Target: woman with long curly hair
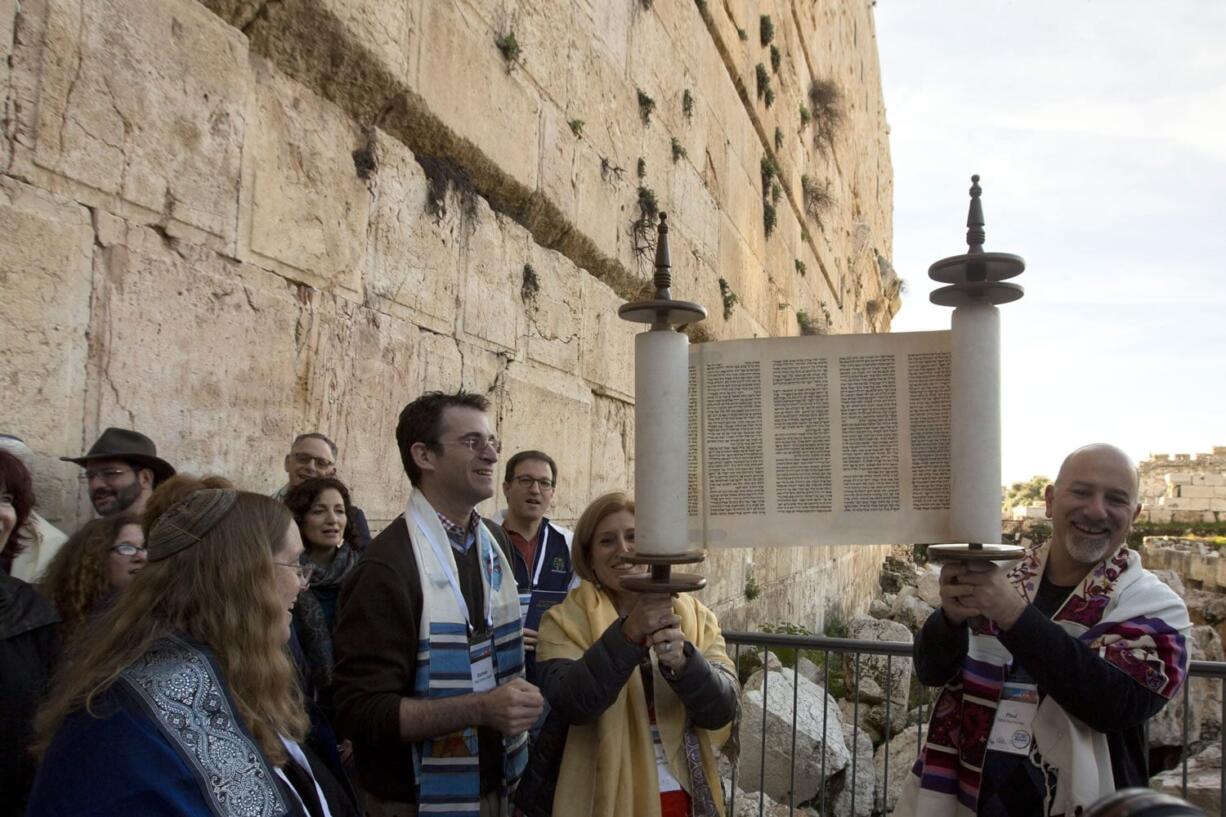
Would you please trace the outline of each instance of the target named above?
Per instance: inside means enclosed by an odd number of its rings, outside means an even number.
[[[89,521],[72,535],[52,560],[39,583],[39,588],[54,604],[61,618],[61,638],[66,643],[90,614],[98,610],[100,604],[130,583],[132,579],[146,564],[146,551],[139,517],[134,514],[123,513]]]
[[[327,799],[321,786],[326,771],[308,759],[299,743],[307,732],[307,719],[284,643],[289,638],[291,609],[302,587],[301,539],[288,511],[272,498],[226,488],[189,489],[184,479],[171,489],[187,495],[147,519],[148,563],[109,609],[84,624],[69,648],[48,699],[36,721],[35,753],[43,759],[31,796],[30,814],[88,814],[104,817],[135,814],[200,815],[340,815],[353,813],[352,804]]]

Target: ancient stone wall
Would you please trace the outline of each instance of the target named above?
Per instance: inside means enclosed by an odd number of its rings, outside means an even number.
[[[323,429],[341,444],[341,470],[376,527],[398,514],[408,489],[391,436],[399,407],[424,390],[466,388],[488,393],[508,448],[546,448],[562,465],[556,517],[572,520],[591,497],[633,480],[633,329],[615,313],[648,279],[655,209],[671,213],[675,293],[708,305],[712,318],[689,331],[693,339],[884,330],[898,305],[899,282],[890,265],[892,181],[871,4],[850,0],[106,0],[0,0],[0,292],[0,343],[7,352],[5,429],[24,437],[40,455],[36,486],[46,516],[70,529],[88,513],[75,468],[55,458],[81,452],[108,424],[142,429],[181,470],[225,473],[253,490],[274,489],[287,443],[297,431]],[[713,554],[707,602],[728,613],[741,604],[752,558],[760,619],[814,620],[835,590],[867,600],[880,549],[816,548]]]
[[[1217,446],[1209,453],[1165,455],[1158,454],[1138,464],[1142,500],[1144,504],[1143,517],[1146,521],[1183,523],[1212,522],[1226,519],[1226,446]]]

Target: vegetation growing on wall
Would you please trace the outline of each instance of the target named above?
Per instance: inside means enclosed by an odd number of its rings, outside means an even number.
[[[514,31],[509,31],[505,34],[495,39],[495,43],[504,60],[507,63],[509,71],[519,60],[521,55],[521,48],[516,38]]]
[[[816,122],[815,145],[820,150],[832,148],[836,134],[846,120],[842,102],[842,92],[832,79],[818,79],[811,83],[808,96],[811,113]]]
[[[781,150],[783,146],[783,133],[780,127],[776,127],[774,134],[774,143],[777,150]]]
[[[531,264],[524,264],[522,271],[521,300],[526,304],[535,304],[535,300],[540,288],[539,280],[535,271]]]
[[[568,124],[573,134],[577,137],[581,138],[583,134],[583,130],[585,122],[581,119],[574,119],[569,120]]]
[[[687,121],[692,119],[694,104],[694,98],[690,90],[687,88],[683,90],[682,99],[682,112]]]
[[[655,100],[647,94],[640,88],[636,89],[639,111],[644,125],[649,125],[651,116],[655,109]]]
[[[759,63],[755,66],[756,84],[756,94],[759,99],[763,98],[766,92],[770,90],[770,79],[768,71],[763,63]]]
[[[833,203],[833,198],[830,192],[830,180],[819,183],[806,174],[802,174],[801,181],[803,205],[806,216],[820,225],[822,224],[822,216],[830,207]]]
[[[687,152],[676,137],[673,137],[670,142],[672,158],[674,163],[687,156]]]
[[[797,310],[796,316],[801,336],[810,336],[822,334],[819,326],[815,323],[806,310]]]
[[[738,301],[737,295],[730,287],[726,279],[720,278],[718,282],[720,290],[723,307],[723,316],[726,321],[731,319],[734,307]]]
[[[772,42],[774,35],[774,29],[773,22],[770,15],[761,15],[759,23],[760,42],[762,47],[766,47]]]
[[[636,164],[636,172],[637,178],[641,180],[646,178],[647,173],[646,168],[646,162],[644,157],[638,157]]]
[[[781,53],[779,48],[775,45],[771,45],[770,50],[770,60],[772,71],[778,75],[781,65]]]
[[[803,278],[806,274],[807,269],[804,262],[798,258],[794,260],[796,272]]]

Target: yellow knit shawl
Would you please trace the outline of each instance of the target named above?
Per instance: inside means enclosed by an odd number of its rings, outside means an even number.
[[[639,671],[634,671],[614,702],[592,724],[570,725],[554,800],[554,814],[581,814],[596,817],[660,817],[659,786],[644,687]],[[583,581],[562,603],[550,609],[541,621],[536,660],[579,659],[619,616],[610,598],[588,581]],[[692,784],[681,740],[686,721],[685,707],[661,674],[653,652],[652,657],[657,724],[673,776],[690,792]],[[718,663],[735,672],[714,614],[689,594],[673,599],[674,612],[682,618],[681,628],[687,640],[713,665]],[[707,779],[721,815],[725,811],[715,755],[730,734],[731,724],[715,731],[695,728]]]

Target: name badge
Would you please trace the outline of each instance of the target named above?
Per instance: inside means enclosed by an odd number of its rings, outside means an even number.
[[[1037,686],[1032,684],[1006,682],[1003,688],[995,719],[988,743],[987,749],[1023,756],[1028,756],[1033,737],[1033,722],[1039,701]]]
[[[492,691],[496,686],[496,681],[493,657],[493,638],[485,637],[470,644],[470,666],[473,691],[478,693]]]

